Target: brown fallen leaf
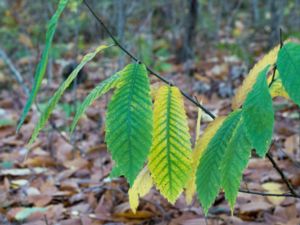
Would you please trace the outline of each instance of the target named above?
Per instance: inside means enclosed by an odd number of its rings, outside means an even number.
[[[274,206],[266,202],[262,201],[255,201],[257,202],[252,202],[245,204],[241,205],[239,209],[239,213],[238,214],[240,218],[247,220],[253,220],[253,219],[261,217],[263,215],[264,211],[268,211],[272,209]]]
[[[32,204],[37,207],[43,207],[47,205],[52,201],[53,197],[50,195],[44,194],[41,194],[37,195],[31,195],[27,197],[28,202]]]
[[[138,211],[135,213],[131,212],[133,211],[128,210],[127,212],[117,213],[113,214],[114,217],[130,219],[147,219],[153,217],[153,213],[152,213],[148,211],[142,210]]]
[[[59,163],[52,158],[48,156],[37,156],[35,157],[31,157],[26,159],[22,164],[22,166],[31,167],[52,167],[59,166]]]

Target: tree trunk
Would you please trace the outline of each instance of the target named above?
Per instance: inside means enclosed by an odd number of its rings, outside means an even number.
[[[194,55],[194,53],[193,48],[195,43],[196,29],[197,22],[198,16],[198,1],[196,0],[188,0],[188,12],[185,17],[185,20],[183,32],[183,40],[181,48],[179,49],[178,60],[180,63],[193,59]]]

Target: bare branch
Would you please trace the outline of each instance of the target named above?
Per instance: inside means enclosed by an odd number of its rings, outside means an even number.
[[[299,198],[300,200],[300,196],[292,194],[286,193],[283,194],[269,193],[254,191],[247,190],[241,189],[239,189],[239,192],[244,193],[256,195],[265,196],[280,197],[286,197]]]
[[[293,196],[296,196],[300,198],[300,197],[296,192],[292,185],[291,184],[288,179],[283,172],[276,163],[274,159],[273,160],[272,155],[268,152],[266,156],[267,156],[267,157],[270,161],[272,164],[272,165],[276,170],[279,174],[286,185],[290,191]]]

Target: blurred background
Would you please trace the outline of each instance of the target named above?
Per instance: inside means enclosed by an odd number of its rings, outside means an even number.
[[[33,83],[35,69],[44,46],[47,23],[57,8],[58,0],[0,0],[0,169],[11,170],[7,176],[0,173],[0,224],[26,224],[16,219],[16,209],[30,207],[48,207],[47,217],[50,221],[63,221],[67,224],[226,224],[299,224],[300,205],[298,201],[286,198],[276,199],[241,194],[237,202],[237,213],[233,218],[221,194],[206,221],[196,199],[191,207],[186,205],[183,198],[178,200],[175,207],[166,202],[154,189],[143,202],[136,217],[131,214],[128,206],[127,185],[122,179],[111,180],[107,178],[113,164],[104,142],[104,131],[106,105],[109,97],[98,100],[93,104],[79,123],[77,130],[72,138],[67,135],[68,127],[78,105],[96,84],[125,66],[131,60],[116,47],[110,48],[98,56],[81,71],[80,77],[64,97],[54,113],[48,126],[40,136],[36,144],[32,146],[26,145],[38,118],[38,112],[43,108],[54,91],[75,67],[83,55],[101,44],[110,44],[111,40],[81,0],[70,0],[58,23],[44,81],[38,96],[38,103],[33,109],[19,134],[15,134],[15,126]],[[240,85],[251,68],[260,58],[280,42],[279,30],[282,29],[282,39],[291,38],[300,38],[300,0],[141,0],[88,0],[90,5],[122,44],[143,62],[192,96],[195,96],[216,115],[227,114],[231,109],[231,101],[236,89]],[[299,114],[299,110],[287,100],[279,99],[275,103],[277,121],[274,138],[276,142],[272,147],[273,154],[296,187],[300,186]],[[267,160],[254,158],[247,169],[244,185],[255,190],[272,192],[286,190],[279,176]],[[193,143],[195,138],[195,123],[198,111],[195,106],[186,101],[186,106]],[[47,169],[39,175],[29,172],[20,176],[14,169],[22,169],[40,167]],[[24,218],[29,225],[35,224],[35,220],[45,225],[45,217],[36,219]],[[151,76],[151,81],[155,88],[161,83]],[[203,128],[210,120],[204,117]],[[23,161],[30,149],[29,159]],[[96,215],[97,220],[91,218],[91,214]]]
[[[159,72],[166,73],[176,73],[181,72],[187,75],[194,76],[201,75],[203,80],[207,75],[208,61],[213,63],[217,60],[229,62],[226,66],[219,62],[217,67],[213,67],[213,72],[218,72],[215,81],[224,73],[226,78],[235,80],[246,74],[249,69],[259,57],[279,42],[279,27],[283,32],[283,37],[299,37],[300,17],[300,0],[268,0],[264,1],[252,0],[247,1],[223,0],[219,1],[193,0],[180,1],[174,0],[155,1],[113,0],[104,1],[89,0],[90,4],[120,41],[141,60]],[[6,54],[20,69],[25,80],[30,80],[44,43],[47,22],[56,9],[57,1],[48,1],[38,0],[33,2],[29,0],[0,0],[0,17],[0,47]],[[103,42],[111,42],[107,35],[80,0],[72,0],[68,5],[59,23],[55,37],[47,74],[52,79],[54,64],[60,59],[73,60],[88,49],[91,45]],[[110,52],[110,60],[116,60],[117,69],[123,67],[128,60],[116,48]],[[193,88],[200,93],[209,92],[214,84],[205,80],[204,84],[198,84]],[[233,92],[229,90],[231,84],[221,84],[226,88],[219,93],[224,97],[232,96]]]

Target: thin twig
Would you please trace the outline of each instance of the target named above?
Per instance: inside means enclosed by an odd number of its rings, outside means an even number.
[[[279,34],[280,44],[280,48],[284,47],[283,46],[283,43],[282,30],[283,29],[279,28]]]
[[[88,1],[84,0],[84,3],[91,13],[100,24],[110,37],[117,46],[132,59],[138,63],[141,63],[141,61],[131,53],[117,40],[104,23],[97,15],[91,7],[87,2]],[[207,109],[201,104],[197,103],[195,100],[182,90],[180,88],[180,91],[184,97],[200,108],[207,114],[212,118],[215,119],[216,116]],[[165,83],[171,86],[172,86],[171,82],[164,78],[152,69],[146,65],[145,65],[148,72],[156,77]]]
[[[268,86],[270,88],[274,82],[275,80],[275,78],[277,67],[276,63],[273,68],[273,71],[271,81]]]
[[[296,196],[300,198],[291,184],[288,179],[283,172],[276,163],[274,159],[272,157],[270,153],[268,152],[266,156],[267,156],[268,160],[269,159],[273,166],[279,174],[286,185],[290,191],[292,195]]]
[[[126,49],[114,36],[110,31],[103,21],[97,15],[95,12],[88,3],[87,0],[83,0],[83,2],[97,21],[98,21],[109,36],[118,47],[132,59],[138,63],[141,63],[141,61]],[[214,114],[207,109],[201,104],[180,89],[179,89],[183,96],[198,107],[200,108],[213,119],[217,118]],[[170,81],[167,80],[154,71],[146,65],[145,64],[147,71],[151,74],[152,74],[168,85],[172,85]],[[286,196],[286,194],[276,194],[268,193],[256,192],[248,191],[245,193],[253,194],[257,194],[267,196],[277,196],[279,197]],[[279,173],[278,168],[282,174],[283,174],[279,167],[277,165],[275,161],[273,161],[275,160],[271,161],[275,169],[276,169]],[[300,198],[296,193],[294,190],[291,195],[287,197],[291,197]],[[288,186],[287,180],[283,180]],[[274,77],[275,75],[275,70],[274,72]],[[242,192],[246,192],[244,191],[239,191]],[[269,156],[268,159],[270,160]],[[288,188],[290,189],[289,185]]]
[[[244,193],[256,195],[265,196],[280,197],[286,197],[299,198],[300,200],[300,196],[288,193],[279,194],[273,193],[268,193],[255,191],[251,191],[242,189],[239,189],[239,192]]]

